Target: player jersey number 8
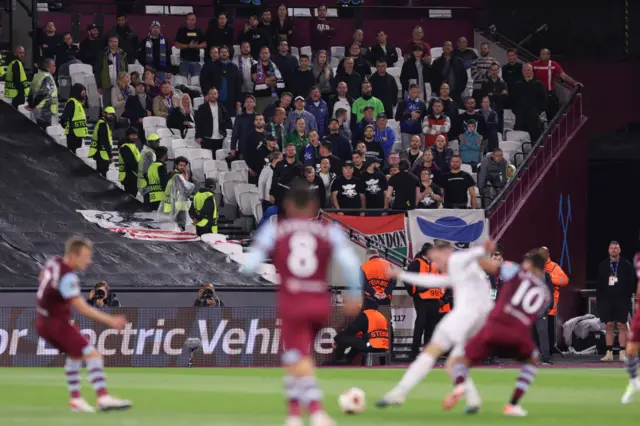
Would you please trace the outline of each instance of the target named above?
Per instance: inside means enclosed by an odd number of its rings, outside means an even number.
[[[535,314],[541,310],[543,305],[545,302],[545,289],[538,286],[532,287],[532,284],[530,280],[525,280],[520,285],[517,290],[513,295],[509,303],[515,307],[521,307],[524,312],[529,315]]]
[[[316,253],[317,245],[317,240],[312,234],[304,232],[296,232],[289,239],[289,246],[290,252],[287,261],[287,265],[290,273],[295,276],[302,279],[312,277],[317,271],[319,263]]]

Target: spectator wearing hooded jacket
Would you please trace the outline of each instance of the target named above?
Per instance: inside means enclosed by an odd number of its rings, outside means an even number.
[[[495,148],[491,154],[484,158],[479,169],[477,185],[483,196],[489,197],[493,198],[500,189],[503,188],[507,181],[507,170],[508,164],[503,155],[503,151],[499,148]]]
[[[395,120],[400,123],[402,147],[402,150],[407,150],[410,146],[411,137],[414,135],[420,135],[421,139],[423,138],[422,133],[422,121],[426,114],[426,104],[420,98],[420,88],[415,84],[409,85],[409,96],[404,100],[399,103],[396,111]]]
[[[159,80],[163,81],[170,77],[171,65],[171,50],[168,42],[161,32],[161,24],[157,21],[152,21],[149,32],[146,38],[142,40],[138,48],[137,57],[141,65],[153,68],[156,72],[156,76]]]
[[[430,148],[433,154],[434,162],[442,171],[443,173],[450,172],[450,167],[451,157],[454,155],[453,150],[447,147],[447,141],[445,135],[438,135],[435,140],[435,144]]]
[[[470,120],[465,123],[465,131],[459,136],[460,156],[463,163],[471,165],[473,171],[475,171],[480,160],[482,141],[482,136],[476,131],[476,123],[474,120]]]
[[[384,159],[386,160],[391,152],[394,144],[396,140],[396,136],[394,130],[387,126],[387,115],[383,113],[377,115],[375,126],[374,140],[379,142],[382,146],[384,151]]]
[[[340,121],[336,118],[329,119],[328,128],[328,133],[325,140],[330,142],[333,154],[339,158],[342,162],[347,161],[351,158],[352,146],[350,140],[340,133]]]
[[[317,125],[317,129],[320,139],[324,139],[330,115],[327,103],[322,99],[320,90],[316,85],[311,88],[310,96],[307,100],[305,106],[305,110],[314,116]]]
[[[435,144],[435,140],[438,135],[442,135],[447,138],[448,133],[451,129],[451,119],[443,113],[444,106],[442,102],[436,99],[433,103],[433,111],[426,116],[423,121],[423,127],[422,129],[425,136],[425,147],[430,147]]]
[[[219,48],[223,46],[230,48],[229,53],[229,59],[233,60],[234,51],[232,47],[234,40],[234,27],[228,23],[228,19],[226,13],[222,12],[217,17],[210,20],[205,34],[205,38],[207,45],[207,49],[208,53],[214,45]]]

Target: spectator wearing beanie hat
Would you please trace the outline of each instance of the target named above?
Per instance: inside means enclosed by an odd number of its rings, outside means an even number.
[[[159,22],[155,20],[151,24],[147,37],[140,43],[137,56],[139,61],[143,66],[155,69],[157,78],[161,81],[171,78],[171,51],[168,43],[161,31],[161,26]]]

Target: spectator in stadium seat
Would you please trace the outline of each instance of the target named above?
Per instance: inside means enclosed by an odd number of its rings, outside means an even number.
[[[228,52],[229,60],[233,59],[234,53],[232,46],[234,42],[234,30],[233,26],[229,24],[226,12],[220,12],[217,18],[210,19],[205,35],[205,39],[207,46],[206,48],[209,53],[211,48],[215,46],[219,48],[226,46],[230,49]]]
[[[377,159],[368,159],[365,164],[365,170],[358,176],[363,183],[365,188],[365,198],[367,209],[384,209],[388,208],[388,200],[386,196],[386,192],[388,187],[388,182],[385,175],[379,170],[380,164]],[[367,216],[380,216],[383,212],[369,212]]]
[[[218,103],[218,90],[214,87],[209,90],[206,97],[207,101],[199,107],[194,116],[196,130],[195,134],[196,142],[200,144],[201,148],[211,150],[214,157],[217,150],[222,148],[222,143],[227,134],[227,129],[232,127],[231,118],[226,109],[222,104]]]
[[[488,96],[482,97],[481,109],[477,111],[483,116],[486,124],[486,146],[483,150],[483,152],[492,152],[494,148],[497,148],[499,144],[498,136],[499,126],[499,118],[497,113],[490,106],[490,101]]]
[[[352,161],[346,161],[342,167],[342,175],[336,178],[332,185],[332,201],[335,209],[356,209],[361,210],[366,209],[366,201],[364,184],[358,178],[354,177],[354,165]],[[365,212],[355,211],[349,212],[339,212],[338,215],[359,216],[364,216]]]
[[[259,30],[263,31],[263,33],[269,35],[270,39],[270,48],[273,50],[275,46],[277,46],[275,33],[274,31],[271,10],[267,9],[263,9],[258,26]]]
[[[235,117],[242,106],[242,78],[237,65],[230,60],[230,48],[222,45],[219,49],[219,60],[208,63],[204,65],[200,79],[201,86],[203,93],[207,93],[211,87],[216,87],[219,91],[219,102],[224,105],[231,117]],[[211,68],[211,73],[207,75],[212,79],[205,84],[203,82],[204,70],[209,67]]]
[[[467,209],[467,205],[470,197],[472,209],[476,209],[476,196],[475,191],[468,191],[476,185],[472,176],[461,169],[462,161],[460,155],[453,155],[451,159],[450,171],[444,174],[442,178],[442,188],[444,191],[444,198],[443,207],[447,209]]]
[[[374,139],[375,129],[374,125],[367,125],[364,130],[362,142],[364,142],[366,147],[365,156],[366,159],[374,159],[378,161],[383,166],[385,162],[384,150],[380,142],[379,142]]]
[[[333,148],[331,142],[326,140],[321,142],[320,153],[321,159],[328,159],[330,164],[330,172],[338,176],[341,172],[341,168],[344,163],[340,158],[333,154]]]
[[[306,120],[301,117],[296,119],[294,131],[290,132],[287,137],[287,143],[295,146],[296,150],[296,154],[299,158],[304,149],[309,143],[308,138],[308,131],[314,130],[316,129],[311,129],[307,130]]]
[[[137,85],[139,83],[144,82],[141,79],[139,72],[135,71],[134,71],[130,73],[130,82],[131,86],[135,88]]]
[[[278,53],[271,58],[280,71],[284,80],[286,89],[291,92],[294,92],[294,77],[299,67],[299,62],[297,58],[290,53],[289,44],[287,40],[281,40],[278,46]]]
[[[392,203],[390,203],[391,209],[407,211],[415,208],[420,192],[420,183],[417,177],[410,172],[410,165],[408,160],[400,160],[399,167],[400,172],[392,176],[389,180],[389,185],[387,191],[387,198],[391,200],[393,192],[395,195]]]
[[[483,197],[494,198],[507,182],[506,176],[508,163],[504,158],[503,151],[499,148],[495,148],[490,155],[484,158],[479,169],[477,183],[480,193]]]
[[[180,107],[180,99],[178,95],[172,91],[171,87],[168,81],[164,81],[161,85],[161,91],[160,95],[153,99],[153,115],[158,117],[162,117],[166,119],[173,110]]]
[[[420,98],[420,87],[414,83],[409,86],[409,93],[408,97],[400,102],[396,111],[395,120],[400,123],[402,148],[403,150],[407,150],[410,146],[410,140],[413,135],[419,135],[423,140],[422,127],[421,123],[426,114],[426,104]]]
[[[423,154],[420,158],[416,159],[412,166],[412,173],[416,175],[416,176],[420,176],[423,171],[426,170],[428,171],[431,177],[432,181],[437,182],[441,182],[443,174],[440,168],[434,163],[433,158],[433,153],[430,149],[426,149]]]
[[[393,148],[393,146],[396,140],[396,136],[394,130],[387,126],[387,115],[383,113],[378,115],[376,119],[375,126],[374,140],[380,143],[382,147],[384,152],[384,157],[380,160],[386,160]]]
[[[296,150],[294,145],[290,144],[285,147],[285,153],[284,160],[278,163],[272,180],[272,185],[270,191],[270,195],[274,197],[275,203],[274,203],[278,208],[279,212],[282,212],[282,203],[286,195],[292,180],[302,175],[302,170],[304,166],[297,160]]]
[[[453,56],[460,58],[463,62],[466,70],[472,67],[473,63],[478,57],[474,50],[468,47],[468,40],[464,37],[460,37],[457,41],[457,48],[453,52]]]
[[[312,69],[316,84],[320,90],[321,95],[325,102],[329,102],[329,99],[333,92],[334,84],[334,74],[328,60],[328,51],[319,51],[315,57],[314,64]]]
[[[576,81],[566,74],[560,65],[556,62],[550,59],[550,50],[545,48],[540,51],[539,60],[533,62],[532,65],[535,77],[542,82],[547,94],[547,102],[546,115],[549,122],[555,117],[560,107],[558,98],[555,90],[556,84],[556,79],[558,78],[567,84],[573,87],[577,86],[582,87],[582,84]]]
[[[149,116],[153,116],[153,105],[151,97],[147,95],[145,88],[145,84],[140,81],[135,86],[135,93],[127,99],[124,108],[124,112],[123,116],[129,119],[131,126],[135,126],[140,135],[144,135],[143,122],[143,118]],[[167,126],[171,128],[173,126]]]
[[[368,54],[368,61],[372,64],[377,64],[378,61],[382,59],[386,63],[387,67],[394,67],[396,62],[398,61],[398,54],[395,46],[388,43],[387,40],[387,33],[381,29],[377,31],[376,36],[377,43],[370,48]]]
[[[152,21],[147,37],[141,41],[137,51],[137,58],[141,65],[145,67],[150,67],[154,69],[158,78],[162,81],[171,78],[172,63],[171,62],[171,50],[167,40],[161,32],[161,24],[157,21]]]
[[[413,49],[415,45],[421,45],[424,53],[425,62],[430,63],[431,61],[430,45],[424,40],[424,30],[420,25],[416,25],[413,29],[412,34],[412,39],[405,44],[403,51],[405,59],[409,59],[413,54]]]
[[[448,133],[451,129],[451,119],[443,113],[444,105],[440,100],[437,99],[432,103],[433,111],[427,114],[424,119],[422,125],[422,129],[425,139],[425,148],[428,148],[434,145],[437,136],[442,135],[446,138],[448,137]]]
[[[356,150],[352,152],[352,161],[354,164],[354,176],[356,177],[360,177],[360,176],[366,169],[364,152],[358,151]]]
[[[128,64],[133,64],[136,59],[136,54],[138,47],[138,34],[129,25],[127,18],[124,14],[118,14],[116,17],[116,26],[107,32],[107,39],[112,36],[118,37],[119,42],[119,46],[127,55]]]
[[[346,82],[338,82],[336,85],[336,94],[330,96],[328,101],[328,105],[331,116],[337,118],[337,113],[338,109],[344,109],[346,113],[347,118],[346,119],[347,126],[351,125],[350,124],[351,112],[351,107],[355,100],[348,92],[348,86]]]
[[[56,68],[59,70],[61,66],[72,60],[80,60],[81,55],[78,47],[74,43],[71,33],[63,33],[63,42],[57,47],[56,52]]]
[[[375,111],[373,105],[368,105],[364,107],[364,117],[360,121],[356,122],[355,117],[352,117],[351,123],[357,123],[352,130],[352,143],[355,145],[364,138],[364,131],[367,126],[375,126]]]
[[[240,46],[240,53],[234,62],[238,66],[241,76],[242,85],[241,89],[243,96],[247,94],[253,94],[253,82],[251,76],[252,67],[258,62],[251,56],[251,50],[249,42],[243,42]]]
[[[408,160],[410,165],[414,164],[416,160],[422,156],[423,152],[421,149],[422,141],[419,135],[412,135],[410,142],[410,147],[406,150],[402,152],[402,158]]]
[[[502,68],[502,78],[507,86],[508,96],[508,100],[507,107],[513,109],[516,84],[523,79],[523,71],[522,73],[523,63],[518,60],[517,49],[507,49],[507,63]]]
[[[256,98],[256,110],[261,113],[267,105],[273,104],[278,100],[278,96],[284,91],[285,85],[282,75],[276,65],[270,59],[270,51],[268,47],[264,46],[260,49],[260,58],[256,64],[251,67],[251,78],[254,83],[253,93]]]
[[[475,172],[482,155],[482,136],[478,133],[475,120],[472,119],[465,122],[465,132],[459,136],[460,156],[463,163],[471,165],[473,171]]]
[[[326,130],[328,125],[329,115],[327,103],[321,97],[320,89],[316,86],[311,86],[310,95],[305,104],[305,110],[314,116],[317,126],[317,132],[319,135],[320,139],[324,139],[327,132]]]
[[[491,109],[495,111],[498,117],[498,132],[502,133],[504,129],[504,111],[509,96],[506,83],[499,76],[500,67],[497,63],[493,63],[490,68],[489,77],[482,85],[482,96],[488,96]]]
[[[39,45],[42,52],[41,59],[55,58],[56,51],[59,45],[62,44],[62,36],[56,33],[56,27],[54,22],[47,22],[43,32],[40,38]]]
[[[467,85],[468,77],[463,63],[461,59],[452,55],[452,41],[445,41],[443,45],[443,51],[442,56],[434,60],[431,65],[431,84],[432,92],[436,93],[444,82],[448,83],[450,91],[450,95],[457,104],[462,106],[462,101],[461,97]]]
[[[317,173],[318,177],[322,180],[324,185],[326,194],[325,199],[326,200],[325,205],[321,206],[321,208],[332,207],[331,196],[331,188],[332,184],[336,177],[336,175],[330,171],[331,164],[329,158],[321,158],[319,165],[319,170]]]
[[[422,46],[417,44],[412,48],[412,54],[403,64],[400,76],[400,80],[402,85],[403,94],[407,93],[411,84],[415,84],[421,89],[420,99],[424,101],[425,97],[424,91],[425,89],[425,84],[429,83],[431,79],[431,66],[424,58],[424,51]]]
[[[339,69],[342,69],[344,61],[348,58],[352,58],[354,62],[354,69],[361,77],[364,82],[371,73],[371,66],[365,58],[361,53],[360,45],[354,43],[350,45],[348,49],[346,49],[347,55],[346,57],[342,59],[338,66]]]
[[[294,96],[301,96],[307,98],[310,94],[311,88],[315,86],[316,82],[316,79],[310,65],[310,57],[302,53],[300,56],[298,69],[291,75],[291,79],[288,85]]]
[[[200,59],[200,49],[206,48],[206,40],[203,31],[196,27],[196,17],[194,13],[188,13],[185,19],[185,26],[179,28],[175,38],[175,47],[180,50],[180,55],[179,74],[183,77],[187,78],[200,75],[201,70]]]
[[[258,176],[257,182],[259,182],[259,177],[261,173],[264,168],[269,167],[270,162],[269,158],[271,154],[278,151],[277,142],[275,137],[271,134],[265,132],[265,141],[257,150],[254,163],[252,169]]]
[[[180,137],[184,139],[189,129],[194,128],[194,112],[192,108],[192,102],[190,96],[185,93],[180,99],[180,104],[179,108],[174,108],[167,118],[167,127],[171,129],[178,129],[180,132]]]
[[[298,124],[298,119],[302,118],[305,122],[305,133],[308,133],[311,129],[318,131],[318,125],[316,121],[314,116],[309,112],[305,110],[305,98],[301,96],[296,96],[294,103],[295,109],[289,113],[285,122],[285,127],[289,133],[293,132],[297,130]]]
[[[393,117],[393,108],[398,104],[398,92],[399,90],[395,78],[387,73],[387,63],[382,58],[375,62],[376,70],[369,79],[372,89],[372,95],[381,101],[384,107],[384,113],[389,117]]]
[[[489,43],[483,42],[480,46],[479,52],[480,56],[474,60],[470,70],[473,81],[473,96],[477,104],[479,104],[483,95],[482,87],[489,77],[491,65],[497,62],[492,56],[489,56],[490,52]]]
[[[547,109],[547,93],[542,82],[535,78],[533,72],[532,64],[525,64],[523,67],[523,79],[517,83],[514,91],[512,108],[516,119],[514,130],[528,131],[531,141],[535,144],[542,132],[542,124],[539,116]]]
[[[88,304],[94,307],[100,308],[105,307],[121,307],[121,301],[117,298],[115,293],[110,291],[110,287],[106,281],[102,281],[95,284],[93,289],[90,292],[87,301]]]
[[[83,63],[88,64],[95,68],[98,56],[103,48],[104,44],[103,40],[99,38],[99,31],[96,24],[89,24],[86,29],[87,33],[87,37],[80,43],[79,48],[80,55],[79,58]]]
[[[86,90],[85,86],[79,83],[75,83],[71,88],[68,101],[65,106],[62,114],[60,118],[60,123],[65,129],[65,134],[67,138],[67,148],[75,154],[77,149],[83,145],[83,138],[89,136],[88,130],[86,122],[86,117],[83,105],[86,99]]]
[[[126,52],[119,48],[119,40],[117,36],[108,36],[108,46],[98,55],[96,64],[94,68],[96,82],[99,93],[103,95],[103,105],[111,105],[111,89],[116,85],[117,79],[117,75],[122,71],[128,72],[128,62]],[[109,65],[113,65],[112,69]]]
[[[130,84],[130,77],[128,73],[124,71],[120,71],[118,74],[117,83],[111,90],[111,104],[116,111],[116,116],[118,120],[121,118],[125,110],[125,106],[128,99],[134,96],[135,92],[133,88]]]
[[[269,164],[263,167],[258,180],[258,190],[263,209],[264,212],[271,206],[275,204],[275,198],[270,194],[270,190],[274,173],[278,163],[282,161],[282,152],[275,150],[269,154],[268,158]]]
[[[253,128],[254,119],[256,114],[255,107],[255,99],[253,95],[247,94],[244,100],[244,109],[243,113],[237,116],[233,124],[233,128],[230,145],[230,149],[232,150],[232,156],[236,158],[241,158],[244,154],[243,149],[246,143],[245,139]]]
[[[283,148],[286,143],[287,133],[286,128],[284,124],[286,117],[286,112],[284,108],[276,107],[273,116],[269,123],[267,124],[266,131],[274,136],[277,142],[278,147]],[[265,121],[267,118],[265,114]]]
[[[264,109],[263,114],[267,122],[272,122],[275,114],[276,109],[281,108],[284,110],[285,114],[283,120],[286,119],[287,115],[293,110],[292,105],[293,97],[292,93],[288,92],[283,92],[280,96],[279,100],[274,103],[269,105]]]
[[[418,195],[418,202],[415,208],[424,209],[438,209],[443,199],[442,190],[439,186],[432,182],[432,175],[428,169],[424,169],[419,173],[420,185],[420,192]]]
[[[453,140],[458,136],[451,133],[456,131],[457,127],[456,121],[459,113],[459,107],[457,103],[449,96],[450,90],[449,86],[446,82],[441,84],[439,91],[439,96],[430,100],[428,104],[427,113],[433,112],[433,108],[432,104],[436,99],[440,100],[443,104],[443,113],[448,116],[452,120],[451,125],[452,131],[449,132],[448,139]]]
[[[352,35],[352,39],[345,47],[345,51],[349,57],[351,46],[355,44],[359,49],[359,56],[360,56],[366,59],[368,58],[368,48],[363,44],[364,37],[364,33],[362,29],[356,29]]]
[[[338,158],[342,161],[348,161],[351,157],[351,153],[352,149],[351,142],[345,136],[340,133],[340,123],[338,119],[334,118],[329,120],[328,127],[329,132],[326,139],[328,141],[332,144],[333,151]]]
[[[476,109],[476,103],[473,97],[469,96],[464,99],[464,109],[466,110],[458,115],[456,131],[455,136],[456,139],[467,130],[466,123],[472,120],[476,123],[476,131],[486,139],[487,126],[483,115]]]
[[[354,69],[355,63],[352,57],[343,58],[341,65],[338,69],[335,80],[337,86],[342,82],[346,83],[347,93],[353,99],[360,97],[360,92],[364,77],[356,71]],[[336,86],[336,92],[338,89]]]
[[[449,172],[450,168],[451,159],[454,154],[452,149],[448,148],[446,139],[443,134],[436,137],[435,145],[430,148],[433,154],[434,162],[442,172]]]
[[[350,129],[349,122],[347,115],[347,110],[340,108],[336,111],[335,116],[339,123],[339,134],[351,141],[352,138],[352,133]]]
[[[324,186],[323,180],[316,174],[316,169],[312,166],[305,166],[303,170],[303,177],[309,185],[309,190],[315,192],[320,206],[326,205],[326,189]]]
[[[255,60],[259,60],[260,54],[263,47],[267,47],[270,51],[274,50],[272,45],[273,39],[271,32],[266,28],[259,28],[259,21],[257,15],[253,14],[249,18],[248,22],[246,22],[242,33],[239,34],[238,39],[238,43],[249,42],[251,49],[251,55]]]
[[[351,107],[352,116],[351,121],[352,127],[352,131],[355,131],[365,117],[366,116],[365,111],[369,108],[373,108],[368,117],[367,124],[374,124],[375,118],[380,114],[385,112],[385,108],[381,100],[373,96],[372,86],[369,81],[364,81],[361,86],[361,96],[355,100]]]
[[[247,136],[245,145],[242,152],[249,169],[249,178],[248,182],[252,184],[257,184],[259,174],[265,159],[262,158],[258,158],[258,149],[266,143],[266,137],[264,117],[262,114],[256,114],[254,118],[254,128]]]
[[[144,71],[144,76],[143,80],[145,87],[147,93],[152,99],[161,94],[160,87],[157,83],[154,70],[148,69]]]
[[[327,18],[327,5],[320,5],[317,9],[317,17],[311,21],[310,28],[310,42],[314,57],[320,49],[327,51],[330,58],[331,54],[330,51],[332,39],[336,32],[335,28]]]

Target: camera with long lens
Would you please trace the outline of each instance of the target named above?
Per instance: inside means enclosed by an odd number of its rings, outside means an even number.
[[[101,289],[96,289],[94,292],[94,298],[97,299],[102,299],[106,298],[106,292],[103,290],[105,289],[99,288]]]
[[[214,298],[214,293],[212,289],[210,288],[205,288],[202,293],[201,300],[206,301],[207,301]]]

